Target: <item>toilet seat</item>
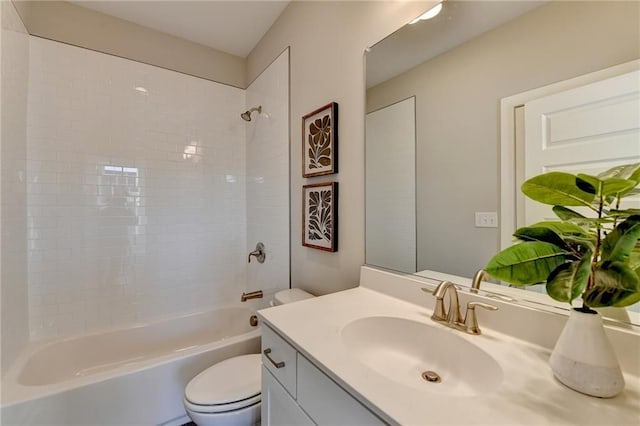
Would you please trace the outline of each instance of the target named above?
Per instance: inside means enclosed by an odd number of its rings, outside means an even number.
[[[258,353],[230,358],[212,366],[199,374],[189,382],[185,390],[184,402],[186,408],[194,412],[203,413],[222,413],[239,410],[258,404],[261,400],[261,357]]]
[[[223,413],[243,409],[259,403],[261,402],[261,393],[241,401],[224,404],[218,404],[200,405],[191,403],[185,396],[184,400],[185,407],[194,412],[203,413]]]

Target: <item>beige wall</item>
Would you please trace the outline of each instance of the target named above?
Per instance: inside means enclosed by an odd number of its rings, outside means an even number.
[[[367,110],[373,110],[415,94],[417,99],[417,143],[418,269],[433,269],[470,277],[475,270],[483,266],[499,247],[498,229],[474,228],[474,211],[499,211],[499,103],[501,98],[632,60],[640,57],[640,2],[554,2],[539,8],[505,25],[417,67],[402,75],[369,90],[367,96]]]
[[[30,34],[122,57],[242,88],[246,88],[246,60],[242,58],[226,53],[127,21],[62,1],[16,1],[15,4]]]
[[[305,2],[292,2],[248,57],[248,76],[250,81],[275,57],[287,46],[291,46],[291,236],[291,252],[292,286],[306,289],[316,294],[323,294],[357,286],[359,279],[359,268],[364,262],[364,67],[363,50],[378,41],[428,8],[433,2]],[[331,101],[339,103],[339,159],[340,169],[339,174],[310,179],[302,179],[301,163],[301,116]],[[339,252],[329,253],[301,246],[301,192],[303,184],[333,180],[340,182],[339,214]]]

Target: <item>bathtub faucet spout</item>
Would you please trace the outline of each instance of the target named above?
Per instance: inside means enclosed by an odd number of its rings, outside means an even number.
[[[241,302],[245,302],[250,299],[252,299],[263,298],[263,294],[262,290],[258,290],[251,292],[247,293],[243,292],[241,296]]]

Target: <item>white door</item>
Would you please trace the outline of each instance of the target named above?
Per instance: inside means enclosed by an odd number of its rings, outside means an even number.
[[[524,106],[524,179],[546,172],[558,170],[573,173],[585,173],[593,175],[617,165],[640,162],[640,70],[628,73],[526,102]],[[526,198],[524,208],[524,223],[530,224],[543,220],[556,218],[549,207]]]

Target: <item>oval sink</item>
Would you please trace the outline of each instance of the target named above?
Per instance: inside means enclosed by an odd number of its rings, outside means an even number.
[[[503,380],[503,372],[498,363],[486,352],[458,335],[459,331],[445,329],[406,319],[391,317],[366,317],[347,324],[342,330],[341,334],[343,341],[357,359],[369,368],[388,379],[419,390],[429,392],[453,394],[460,396],[469,396],[494,391]]]

